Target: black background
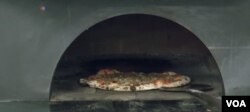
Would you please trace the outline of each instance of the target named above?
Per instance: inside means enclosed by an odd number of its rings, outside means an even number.
[[[222,96],[222,105],[223,109],[222,107],[222,112],[250,112],[250,103],[249,105],[250,101],[250,96]],[[244,101],[246,105],[246,107],[233,107],[232,104],[229,108],[227,105],[226,100],[238,100],[240,104],[242,99],[243,101],[244,99]]]

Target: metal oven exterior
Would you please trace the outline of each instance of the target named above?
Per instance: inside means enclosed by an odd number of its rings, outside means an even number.
[[[192,32],[207,46],[214,57],[220,69],[225,87],[225,93],[228,95],[237,95],[250,94],[249,76],[250,56],[250,41],[249,37],[250,21],[249,23],[250,16],[248,6],[250,5],[250,1],[244,0],[232,1],[234,0],[222,0],[219,2],[214,0],[198,2],[181,0],[177,1],[162,0],[156,1],[148,0],[140,1],[97,1],[93,0],[89,1],[71,1],[67,0],[55,1],[45,1],[47,0],[33,1],[29,0],[25,1],[14,1],[2,0],[0,3],[0,49],[1,53],[0,74],[0,101],[33,100],[49,100],[50,87],[53,75],[58,62],[62,54],[76,37],[81,33],[89,28],[93,25],[103,20],[120,15],[137,13],[142,14],[147,14],[159,16],[174,21],[188,29]]]

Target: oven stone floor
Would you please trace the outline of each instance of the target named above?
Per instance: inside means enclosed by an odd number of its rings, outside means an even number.
[[[0,112],[211,112],[210,108],[206,107],[206,106],[201,104],[196,100],[186,100],[178,101],[174,100],[176,101],[149,101],[145,102],[137,101],[117,101],[113,102],[109,101],[92,101],[86,102],[72,101],[56,103],[55,104],[50,102],[43,101],[15,102],[1,102],[0,105]],[[218,111],[212,111],[215,112],[220,112]]]

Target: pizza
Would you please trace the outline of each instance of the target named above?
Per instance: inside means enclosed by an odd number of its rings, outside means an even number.
[[[157,89],[164,87],[177,87],[182,86],[187,84],[191,81],[190,77],[173,72],[153,73],[132,72],[121,72],[117,70],[113,69],[102,69],[97,72],[97,74],[89,76],[88,78],[84,78],[80,79],[80,83],[86,84],[90,86],[90,87],[97,88],[105,90],[122,91],[139,91]]]

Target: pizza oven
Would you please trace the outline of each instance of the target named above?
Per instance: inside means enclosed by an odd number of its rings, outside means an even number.
[[[85,78],[96,73],[101,69],[107,68],[114,69],[124,72],[158,73],[168,71],[172,71],[189,76],[192,80],[190,85],[195,84],[210,85],[213,89],[207,92],[207,94],[216,97],[223,95],[224,91],[223,83],[220,71],[214,58],[208,49],[196,35],[181,25],[167,18],[153,15],[141,14],[127,14],[109,18],[97,23],[81,33],[71,44],[63,54],[59,62],[55,71],[51,87],[51,94],[50,101],[55,102],[76,101],[98,105],[101,102],[107,102],[101,105],[107,106],[122,105],[130,105],[131,101],[140,105],[148,105],[156,101],[160,107],[172,102],[176,103],[193,101],[194,96],[184,92],[169,92],[157,90],[144,91],[122,92],[108,91],[92,88],[88,86],[82,86],[79,82],[80,78]],[[194,103],[197,107],[202,108],[198,102]],[[134,108],[143,108],[134,106]]]
[[[0,55],[1,59],[0,68],[0,112],[14,112],[21,111],[44,112],[163,112],[216,112],[221,110],[221,95],[250,95],[249,77],[250,55],[250,44],[249,33],[250,19],[249,10],[250,0],[244,0],[150,0],[135,1],[95,0],[11,0],[0,0]],[[190,77],[192,81],[187,85],[174,88],[162,88],[144,91],[115,91],[96,89],[80,83],[80,78],[86,78],[97,73],[100,69],[115,69],[122,72],[151,73],[160,73],[171,71]]]

